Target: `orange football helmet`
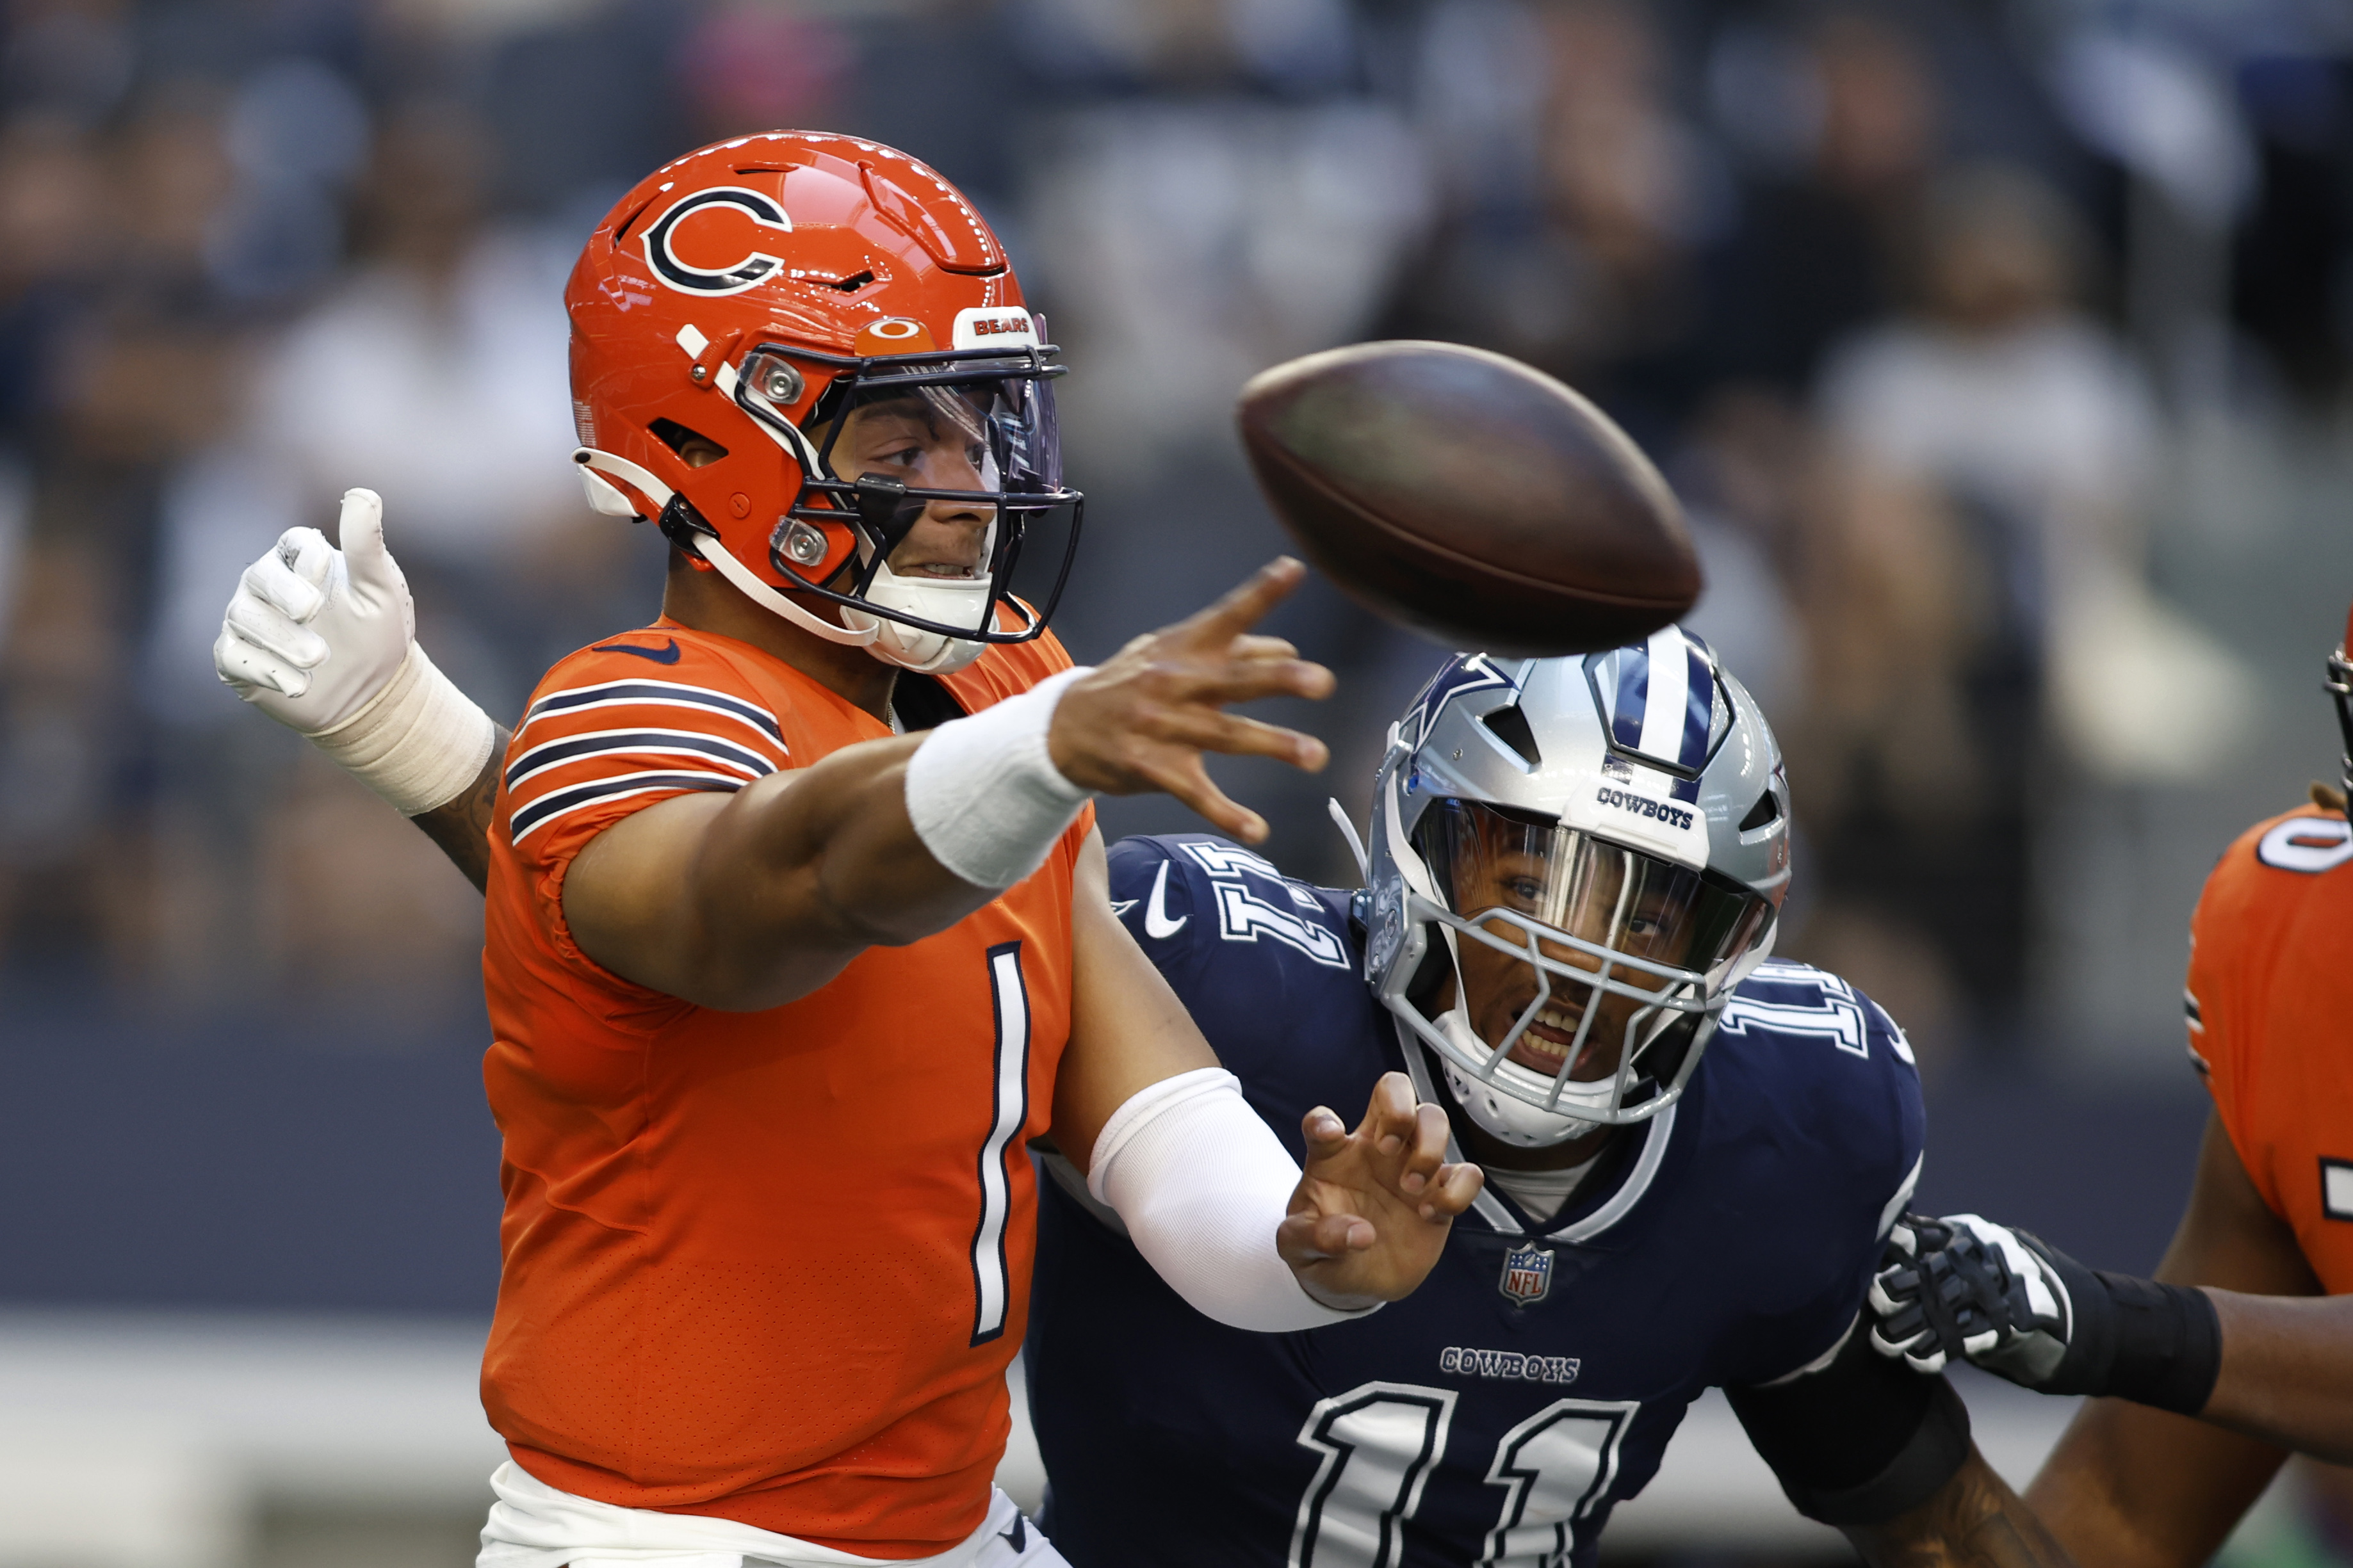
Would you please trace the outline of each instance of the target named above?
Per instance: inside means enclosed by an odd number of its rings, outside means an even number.
[[[673,543],[765,607],[815,634],[919,672],[953,671],[994,642],[1025,641],[1042,632],[1070,572],[1082,497],[1062,485],[1052,380],[1062,373],[993,232],[962,194],[920,162],[875,142],[820,132],[776,132],[717,142],[665,164],[622,198],[592,235],[566,286],[577,462],[592,505],[609,515],[655,520]],[[976,438],[982,490],[914,489],[881,474],[838,475],[828,460],[851,408],[880,398],[917,396]],[[888,557],[934,500],[995,508],[979,574],[969,580],[896,575]],[[1010,597],[1007,588],[1031,519],[1068,504],[1074,524],[1040,608]],[[690,468],[679,447],[694,436],[725,451],[718,459]],[[806,595],[840,606],[840,625],[787,595]]]

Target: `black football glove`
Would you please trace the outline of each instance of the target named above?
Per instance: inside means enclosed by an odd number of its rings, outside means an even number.
[[[2203,1292],[2089,1268],[2031,1234],[1966,1214],[1935,1218],[1906,1213],[1892,1231],[1869,1294],[1873,1348],[1931,1374],[1957,1356],[2022,1386],[2046,1393],[2114,1395],[2194,1415],[2203,1406],[2220,1367],[2220,1331],[2212,1304]]]

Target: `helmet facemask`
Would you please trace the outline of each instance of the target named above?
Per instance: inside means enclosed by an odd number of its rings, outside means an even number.
[[[1585,1127],[1642,1121],[1678,1099],[1734,983],[1754,962],[1774,914],[1768,900],[1732,882],[1546,818],[1451,797],[1430,803],[1410,835],[1435,900],[1407,887],[1405,922],[1436,934],[1444,951],[1393,971],[1382,997],[1438,1057],[1454,1096],[1495,1136],[1526,1147],[1558,1143]],[[1452,1005],[1432,1016],[1451,975]]]
[[[1061,484],[1058,426],[1051,382],[1065,370],[1047,362],[1051,347],[969,350],[851,359],[765,342],[749,351],[733,388],[735,400],[784,449],[802,474],[798,493],[769,538],[769,565],[797,590],[841,607],[846,626],[866,635],[875,657],[920,672],[945,673],[970,662],[989,643],[1029,641],[1042,631],[1063,589],[1077,543],[1083,499]],[[900,399],[914,404],[923,422],[966,437],[980,485],[973,489],[922,488],[877,472],[845,476],[835,466],[835,453],[853,412]],[[902,576],[889,561],[934,502],[965,502],[991,513],[976,570],[969,579]],[[1050,590],[1035,608],[1010,597],[1008,587],[1033,519],[1068,504],[1072,524]],[[783,412],[809,376],[835,372],[802,427]],[[1015,625],[999,626],[998,605],[1009,606]],[[842,554],[838,542],[846,530],[853,548]]]

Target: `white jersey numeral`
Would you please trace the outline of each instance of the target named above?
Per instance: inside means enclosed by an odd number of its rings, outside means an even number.
[[[1289,1559],[1290,1568],[1395,1568],[1403,1553],[1402,1525],[1419,1510],[1426,1480],[1443,1458],[1457,1395],[1454,1391],[1374,1381],[1315,1405],[1296,1441],[1322,1457],[1318,1470],[1302,1500]],[[1558,1568],[1569,1558],[1575,1523],[1593,1513],[1617,1475],[1620,1447],[1640,1409],[1639,1402],[1556,1401],[1504,1435],[1484,1479],[1506,1492],[1478,1568]]]
[[[1480,1561],[1481,1568],[1555,1568],[1567,1561],[1575,1521],[1588,1515],[1615,1478],[1620,1445],[1640,1405],[1561,1399],[1504,1434],[1485,1480],[1507,1489],[1499,1521]]]
[[[1736,994],[1725,1006],[1718,1027],[1726,1033],[1744,1034],[1751,1023],[1774,1031],[1822,1037],[1842,1051],[1868,1058],[1868,1026],[1863,1000],[1844,980],[1804,965],[1773,959],[1758,967],[1754,978],[1780,984],[1810,986],[1817,995],[1812,1003],[1775,1004]],[[1906,1064],[1915,1061],[1906,1036],[1883,1011],[1879,1012],[1895,1052]]]
[[[1004,1331],[1009,1304],[1009,1279],[1004,1240],[1010,1205],[1008,1147],[1028,1120],[1028,1076],[1030,1037],[1029,1005],[1020,962],[1019,941],[991,947],[987,954],[993,996],[995,1027],[992,1123],[978,1155],[979,1216],[971,1247],[976,1310],[971,1344],[977,1345],[997,1339]]]
[[[1402,1557],[1401,1522],[1417,1511],[1427,1476],[1443,1451],[1457,1394],[1453,1392],[1375,1381],[1316,1404],[1299,1435],[1298,1443],[1323,1456],[1319,1469],[1302,1501],[1289,1559],[1290,1568],[1394,1568]]]
[[[1256,942],[1262,935],[1290,945],[1323,965],[1345,969],[1353,966],[1341,936],[1318,921],[1260,899],[1241,883],[1212,882],[1218,899],[1221,938],[1228,941]]]

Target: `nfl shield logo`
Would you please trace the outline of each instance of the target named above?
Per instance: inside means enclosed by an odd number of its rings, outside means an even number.
[[[1508,1251],[1504,1262],[1500,1286],[1501,1292],[1516,1305],[1524,1307],[1543,1300],[1549,1290],[1555,1255],[1551,1249],[1531,1246]]]

